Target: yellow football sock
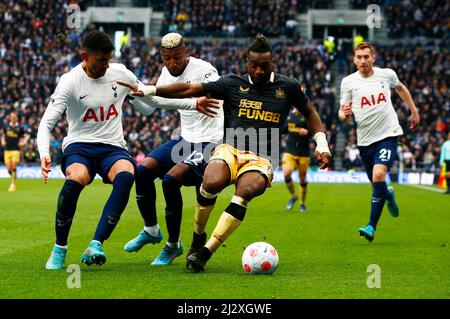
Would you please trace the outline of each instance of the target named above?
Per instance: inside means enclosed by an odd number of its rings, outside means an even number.
[[[195,233],[200,234],[204,233],[206,228],[207,223],[210,215],[214,207],[214,204],[209,206],[204,206],[200,205],[197,201],[195,208],[194,225],[194,229]],[[203,189],[203,185],[201,185],[199,191],[201,196],[207,199],[212,199],[216,198],[219,194],[211,194],[207,192]]]
[[[213,253],[218,249],[229,236],[232,233],[238,228],[241,223],[241,221],[236,218],[228,213],[227,212],[223,212],[213,232],[213,234],[205,246]]]
[[[194,230],[197,234],[201,234],[205,232],[206,227],[210,214],[212,211],[214,207],[214,205],[204,207],[197,203],[195,207],[195,217]]]
[[[15,184],[16,180],[16,170],[12,170],[11,173],[11,184]]]

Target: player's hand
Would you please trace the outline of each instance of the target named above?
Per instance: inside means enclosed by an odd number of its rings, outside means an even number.
[[[48,176],[51,171],[51,160],[50,156],[46,156],[42,158],[41,163],[41,169],[44,180],[44,183],[47,183]]]
[[[220,108],[219,101],[212,99],[208,99],[208,98],[204,96],[196,99],[196,110],[201,113],[209,117],[214,117],[217,113],[212,109],[218,109]]]
[[[412,129],[415,129],[418,125],[420,121],[420,118],[418,113],[416,112],[414,113],[412,113],[410,117],[410,127],[408,128]]]
[[[320,169],[324,169],[328,167],[330,163],[331,158],[331,154],[327,152],[322,152],[316,151],[315,154],[316,158],[318,162],[319,166]]]
[[[155,95],[156,91],[156,86],[152,85],[141,85],[129,83],[119,80],[115,82],[120,85],[128,88],[132,91],[129,95],[134,96],[142,97],[146,95],[153,96]]]
[[[347,119],[353,115],[352,108],[352,104],[351,102],[347,104],[342,107],[342,111],[346,118]]]
[[[120,85],[128,88],[132,91],[130,94],[130,95],[135,96],[144,96],[143,92],[139,90],[138,84],[134,84],[125,82],[120,80],[117,80],[116,83]]]

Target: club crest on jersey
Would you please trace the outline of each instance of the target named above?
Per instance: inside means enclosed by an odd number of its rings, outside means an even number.
[[[248,93],[250,88],[251,87],[245,88],[244,89],[241,85],[239,89],[240,93]]]
[[[115,99],[118,95],[117,92],[117,86],[112,85],[112,89],[114,92],[114,97]]]
[[[108,109],[106,115],[105,114],[105,109],[102,105],[98,108],[99,112],[98,115],[93,108],[88,108],[85,113],[83,118],[83,122],[87,122],[87,121],[91,120],[95,122],[102,122],[107,121],[114,117],[118,116],[118,112],[114,104],[111,104]]]
[[[365,106],[373,106],[378,105],[382,102],[388,103],[387,102],[387,100],[384,94],[382,92],[377,96],[379,97],[375,98],[375,95],[372,94],[370,97],[365,97],[364,95],[361,99],[360,106],[362,108]]]
[[[281,99],[285,98],[285,92],[282,88],[278,88],[275,93],[275,97]]]

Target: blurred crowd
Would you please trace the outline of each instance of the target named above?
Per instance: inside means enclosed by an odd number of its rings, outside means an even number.
[[[387,20],[388,34],[390,38],[413,38],[417,37],[432,38],[439,38],[448,37],[449,22],[450,2],[446,0],[355,0],[350,0],[351,8],[356,9],[366,9],[368,5],[373,4],[379,5]]]
[[[81,62],[80,52],[81,32],[74,31],[58,36],[61,30],[66,30],[65,22],[66,2],[61,0],[52,2],[31,0],[4,2],[0,3],[0,23],[3,31],[0,35],[0,132],[7,122],[9,112],[14,109],[19,111],[21,124],[32,138],[24,148],[23,160],[26,165],[38,164],[39,159],[35,140],[38,124],[60,76]],[[448,45],[396,45],[389,47],[379,47],[377,66],[393,68],[411,91],[422,118],[422,124],[418,131],[410,132],[407,123],[409,114],[406,105],[402,104],[398,96],[393,93],[393,101],[405,132],[401,140],[404,146],[402,156],[405,166],[412,169],[434,169],[437,164],[440,147],[450,126],[448,94],[449,80],[448,74],[449,66]],[[331,71],[334,62],[323,45],[288,37],[288,39],[273,39],[273,48],[277,72],[298,79],[305,87],[305,91],[316,107],[327,129],[331,151],[335,153],[336,133],[341,127],[337,119],[336,90],[340,88]],[[143,116],[135,111],[131,103],[125,102],[123,109],[124,134],[131,154],[139,161],[150,151],[176,134],[179,123],[177,111],[159,110],[149,116]],[[229,73],[245,74],[245,62],[244,57],[248,42],[233,38],[226,38],[220,41],[211,37],[205,37],[187,42],[192,55],[210,61],[222,75]],[[159,53],[159,45],[156,39],[145,39],[139,35],[131,35],[129,44],[121,49],[121,57],[115,61],[123,63],[145,83],[155,83],[163,65]],[[212,8],[216,5],[233,15],[233,4],[239,5],[242,12],[252,15],[252,10],[244,10],[250,6],[282,6],[284,1],[238,1],[219,1],[201,0],[196,2],[213,3]],[[362,167],[356,150],[354,129],[345,128],[349,140],[343,163],[346,169],[358,169]],[[63,118],[54,129],[51,143],[53,160],[58,164],[62,158],[61,143],[67,132],[67,123]],[[162,6],[178,12],[183,8],[197,13],[195,5],[190,6],[188,1],[156,1]],[[304,1],[286,1],[291,9],[303,10]],[[333,1],[317,1],[309,5],[328,6]],[[347,59],[348,73],[353,72],[351,60]],[[0,146],[0,161],[3,161],[3,150]],[[171,21],[174,15],[167,15],[167,22]]]
[[[450,5],[450,2],[446,0],[385,0],[386,4],[384,10],[385,15],[388,21],[388,33],[391,38],[401,38],[405,37],[410,38],[418,37],[431,38],[439,38],[448,37]]]
[[[263,0],[192,0],[185,1],[179,0],[167,0],[164,8],[165,16],[162,28],[162,33],[173,32],[179,32],[186,36],[191,36],[240,37],[254,35],[258,33],[263,33],[268,36],[277,36],[284,35],[293,36],[297,25],[296,17],[299,12],[305,12],[307,8],[327,8],[331,6],[332,1],[328,0],[303,1],[293,0],[275,0],[271,1]]]

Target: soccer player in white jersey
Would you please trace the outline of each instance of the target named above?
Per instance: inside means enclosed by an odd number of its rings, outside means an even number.
[[[354,62],[358,71],[344,78],[341,84],[341,93],[339,115],[340,120],[346,122],[354,115],[357,133],[357,142],[365,169],[373,188],[371,203],[370,219],[368,225],[359,228],[359,234],[370,241],[374,240],[376,228],[386,201],[390,212],[393,217],[399,216],[399,209],[395,199],[393,188],[386,185],[386,175],[393,163],[397,155],[396,149],[397,137],[403,134],[396,112],[391,101],[391,89],[394,89],[408,106],[411,112],[410,121],[410,129],[414,129],[419,124],[420,118],[416,107],[409,91],[399,80],[394,70],[387,68],[383,69],[373,66],[376,60],[375,51],[372,45],[363,41],[354,48]]]
[[[80,260],[88,265],[95,264],[101,265],[107,260],[102,248],[103,241],[109,238],[127,204],[130,191],[134,181],[135,163],[126,149],[121,119],[123,102],[130,90],[116,84],[116,80],[125,78],[134,83],[139,83],[135,75],[122,64],[109,63],[114,49],[111,39],[103,32],[95,30],[88,33],[83,40],[82,53],[83,62],[62,76],[50,100],[39,126],[37,138],[41,161],[41,167],[45,183],[51,170],[51,162],[49,141],[51,131],[62,114],[66,111],[68,124],[68,133],[63,142],[63,156],[61,167],[66,179],[58,198],[55,224],[56,242],[46,266],[47,269],[61,269],[67,253],[67,241],[79,196],[83,188],[91,183],[97,173],[102,177],[104,182],[113,184],[112,192],[105,205],[93,239]],[[152,112],[155,107],[194,109],[203,110],[207,99],[203,97],[199,100],[187,99],[180,102],[174,99],[143,100],[146,104],[135,104],[140,111],[147,114]]]
[[[137,166],[136,181],[136,198],[139,209],[144,222],[144,229],[124,246],[124,250],[130,252],[137,251],[149,243],[159,243],[162,239],[162,232],[157,221],[156,202],[156,192],[154,180],[159,176],[162,180],[163,191],[166,202],[165,217],[168,233],[168,240],[160,253],[151,264],[156,265],[167,265],[183,253],[183,247],[180,240],[180,233],[183,201],[180,189],[182,185],[199,187],[202,181],[205,167],[213,148],[222,142],[223,134],[223,109],[218,109],[216,117],[209,117],[195,111],[187,110],[180,110],[181,130],[180,136],[163,144],[149,153],[141,165]],[[208,62],[190,56],[189,51],[181,35],[177,33],[168,33],[161,40],[161,53],[164,66],[157,82],[158,86],[181,82],[192,83],[213,82],[219,79],[218,71]]]

